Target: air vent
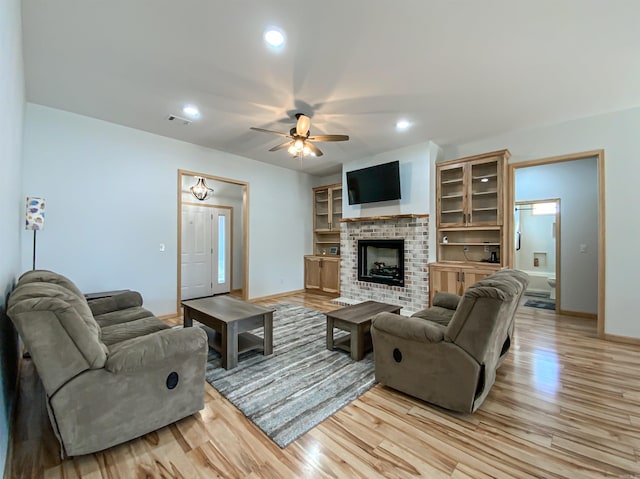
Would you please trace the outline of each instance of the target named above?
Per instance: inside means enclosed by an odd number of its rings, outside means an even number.
[[[187,126],[191,124],[192,122],[191,120],[187,119],[174,115],[169,115],[167,118],[168,121],[171,122],[182,125]]]

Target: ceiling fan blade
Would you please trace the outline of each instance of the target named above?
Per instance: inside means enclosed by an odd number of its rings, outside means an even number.
[[[261,128],[254,127],[250,127],[251,130],[267,133],[273,134],[284,137],[288,138],[291,136],[290,135],[275,131]]]
[[[309,131],[310,123],[311,123],[310,118],[303,114],[299,114],[297,123],[296,128],[296,132],[298,136],[306,137]]]
[[[323,155],[323,152],[310,142],[305,142],[305,145],[308,146],[312,153],[313,152],[317,158]]]
[[[275,146],[268,150],[270,151],[275,151],[291,146],[293,142],[289,141],[288,141],[286,142],[285,142],[276,146]]]
[[[347,135],[316,135],[308,137],[308,140],[317,141],[345,141],[349,140],[349,136]]]

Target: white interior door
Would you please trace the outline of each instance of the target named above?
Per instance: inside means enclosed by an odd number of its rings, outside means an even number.
[[[227,208],[210,208],[212,211],[212,241],[213,245],[212,249],[213,277],[213,294],[229,293],[231,290],[231,231],[232,227],[231,220],[231,210]]]
[[[212,234],[211,208],[191,205],[182,205],[182,234],[181,285],[181,299],[183,300],[213,295]]]

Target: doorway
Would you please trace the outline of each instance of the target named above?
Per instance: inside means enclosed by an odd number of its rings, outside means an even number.
[[[564,276],[571,275],[578,281],[562,280],[562,309],[558,309],[559,313],[576,317],[593,318],[597,320],[597,333],[600,338],[605,338],[605,206],[604,183],[604,149],[509,164],[509,203],[514,212],[516,199],[523,200],[516,195],[516,189],[520,189],[516,179],[516,173],[527,171],[541,171],[545,168],[532,168],[536,167],[556,167],[571,162],[575,162],[567,166],[591,163],[590,176],[593,180],[589,189],[591,196],[588,205],[581,201],[577,210],[579,215],[591,214],[590,220],[581,222],[590,228],[591,233],[585,233],[581,228],[572,228],[567,222],[573,215],[563,215],[563,247],[561,272]],[[509,230],[508,239],[509,265],[515,265],[515,236],[514,221],[508,223]],[[575,272],[575,268],[583,263],[581,255],[593,255],[595,259],[589,272],[583,274]],[[592,302],[594,312],[573,309],[571,301],[575,302],[575,297]],[[539,194],[554,177],[541,175],[537,181],[531,182]],[[573,191],[585,191],[580,180],[574,175],[564,182],[576,186]],[[582,287],[584,281],[591,281],[594,285],[592,294]],[[544,198],[550,195],[527,194],[526,198]],[[592,238],[590,242],[583,242],[581,236],[585,234],[589,234]],[[564,210],[565,200],[561,197]],[[569,292],[567,288],[578,291]],[[577,254],[579,259],[574,261]],[[575,239],[572,235],[579,235]],[[556,276],[556,282],[560,277]]]
[[[231,292],[232,276],[232,224],[233,208],[229,206],[198,205],[185,203],[182,207],[182,236],[181,271],[182,275],[181,286],[181,299],[185,300],[227,293]]]
[[[231,292],[236,294],[246,300],[249,294],[248,262],[249,186],[246,182],[178,169],[178,216],[177,220],[178,238],[177,267],[177,314],[181,313],[181,300]],[[195,198],[190,190],[190,186],[195,185],[197,177],[202,177],[213,191],[206,199],[201,201]]]
[[[515,268],[526,272],[529,276],[529,283],[524,295],[527,297],[524,306],[560,311],[561,296],[560,291],[560,254],[561,250],[560,243],[560,199],[547,199],[543,200],[517,201],[514,210],[514,245],[515,251],[514,262]]]

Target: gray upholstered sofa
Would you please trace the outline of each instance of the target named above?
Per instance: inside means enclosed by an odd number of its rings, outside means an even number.
[[[128,292],[88,302],[72,281],[51,271],[35,270],[22,275],[10,296],[7,311],[30,353],[45,390],[48,411],[53,429],[60,442],[63,455],[73,456],[95,452],[140,436],[203,409],[206,359],[208,350],[206,333],[201,328],[171,329],[142,306],[142,298],[137,292]]]
[[[469,287],[462,297],[441,296],[438,303],[434,297],[434,307],[407,318],[391,313],[380,313],[372,319],[371,333],[373,339],[376,381],[426,401],[454,411],[473,412],[481,405],[493,385],[497,369],[506,355],[512,340],[515,314],[519,301],[528,282],[527,274],[514,270],[501,270]]]

